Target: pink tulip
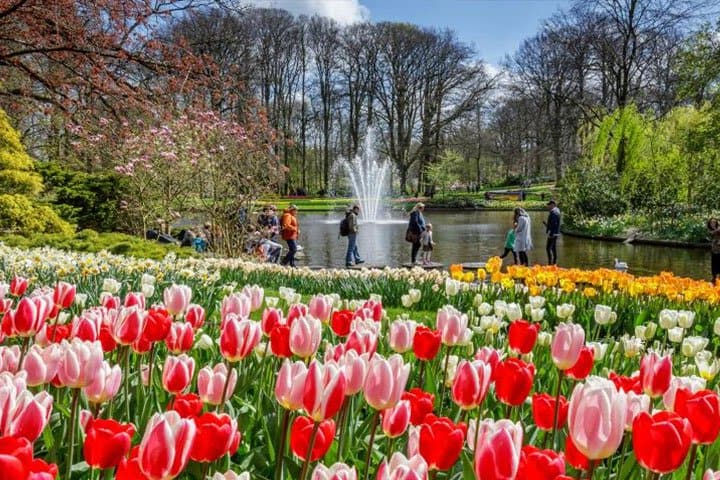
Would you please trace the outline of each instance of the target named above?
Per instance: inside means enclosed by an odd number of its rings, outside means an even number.
[[[192,295],[192,291],[190,287],[186,285],[182,285],[172,284],[171,286],[166,288],[163,293],[164,305],[169,314],[174,316],[183,314],[186,310],[190,302]]]
[[[45,295],[34,297],[24,297],[19,301],[16,309],[8,311],[4,316],[2,322],[2,329],[5,334],[11,336],[30,337],[35,335],[42,327],[49,316],[53,308],[53,302],[51,298]]]
[[[345,341],[345,351],[350,350],[354,350],[359,354],[367,353],[371,356],[376,352],[381,323],[365,319],[354,319],[351,324],[349,333]]]
[[[23,437],[33,442],[39,437],[49,421],[53,404],[53,397],[44,391],[35,395],[27,390],[20,391],[15,398],[10,397],[7,403],[1,398],[3,391],[0,383],[0,436],[10,436]]]
[[[114,312],[114,317],[111,326],[111,335],[116,342],[121,345],[130,345],[140,339],[144,328],[147,317],[147,312],[136,306],[130,307],[120,307],[120,309]]]
[[[389,463],[384,459],[379,468],[377,474],[377,480],[427,480],[428,476],[428,467],[426,461],[418,454],[413,455],[409,459],[399,452],[394,452]]]
[[[343,463],[336,463],[329,468],[322,464],[318,464],[312,474],[311,480],[357,480],[357,473],[354,467],[350,467]]]
[[[285,322],[283,315],[282,310],[274,308],[268,307],[263,312],[261,322],[262,330],[265,335],[270,335],[270,333],[275,326],[284,324]]]
[[[652,398],[656,398],[661,396],[667,391],[670,386],[672,375],[672,361],[670,355],[661,357],[655,352],[648,352],[642,359],[640,363],[640,382],[645,393]]]
[[[27,278],[19,276],[14,276],[9,285],[9,290],[10,294],[16,297],[20,297],[24,294],[28,287],[29,282]]]
[[[0,299],[0,314],[4,313],[8,311],[12,308],[13,303],[12,299],[11,299],[4,298]]]
[[[370,318],[376,322],[380,322],[382,318],[383,314],[383,306],[381,301],[374,300],[370,299],[370,300],[365,301],[363,305],[358,310],[366,311],[370,311]],[[369,319],[366,315],[365,319]]]
[[[485,363],[490,366],[494,373],[495,368],[501,359],[501,355],[499,351],[491,347],[483,347],[478,349],[474,356],[475,360],[481,360]]]
[[[237,380],[237,371],[233,368],[230,369],[230,381],[227,380],[228,371],[224,363],[218,363],[212,369],[208,366],[202,368],[199,372],[197,382],[198,393],[202,402],[212,405],[220,405],[224,399],[222,398],[226,382],[228,391],[234,391]]]
[[[224,324],[228,316],[232,314],[240,318],[249,318],[251,311],[251,299],[242,293],[234,293],[222,299],[221,308],[221,329]]]
[[[255,311],[259,309],[262,305],[264,297],[264,289],[257,285],[246,285],[242,290],[242,292],[246,297],[250,299],[250,305],[251,311]]]
[[[69,308],[72,304],[74,300],[76,293],[76,286],[67,282],[59,281],[55,287],[53,296],[54,304],[63,309]]]
[[[317,361],[312,361],[309,366],[305,382],[303,394],[303,406],[309,416],[316,422],[321,422],[334,416],[342,405],[345,397],[345,391],[347,382],[344,374],[336,365],[330,364],[323,365]]]
[[[384,410],[394,407],[400,399],[406,385],[410,370],[410,364],[404,364],[402,357],[397,354],[393,354],[387,360],[377,353],[369,363],[368,373],[366,377],[364,388],[364,395],[366,400],[370,406],[377,410]]]
[[[695,376],[678,377],[674,376],[671,380],[670,386],[663,395],[663,403],[666,409],[670,411],[674,411],[675,398],[678,390],[682,388],[687,390],[694,394],[706,387],[706,382],[703,378]]]
[[[119,365],[110,366],[105,360],[100,371],[93,382],[89,385],[83,388],[83,392],[89,403],[100,404],[105,403],[116,395],[121,385],[122,376],[122,372]]]
[[[476,478],[484,480],[514,480],[518,471],[521,454],[523,432],[521,423],[513,423],[509,420],[504,419],[499,421],[487,420],[481,422],[477,434],[477,446],[474,457]]]
[[[156,413],[149,421],[139,448],[138,459],[140,468],[144,475],[153,480],[167,480],[178,476],[186,466],[196,433],[196,427],[193,419],[184,419],[175,411],[169,411],[162,413]]]
[[[103,307],[109,310],[114,309],[118,309],[121,305],[119,297],[115,296],[107,292],[103,292],[100,297],[100,302]]]
[[[63,341],[59,344],[61,348],[60,359],[58,367],[57,376],[60,385],[72,388],[81,388],[91,384],[101,370],[103,361],[103,352],[100,342],[86,342],[74,338],[71,342]]]
[[[410,423],[410,412],[411,414],[410,403],[408,400],[400,400],[393,408],[383,411],[382,418],[382,427],[386,437],[395,438],[400,436],[405,433]]]
[[[33,345],[28,351],[23,361],[23,369],[27,375],[27,384],[30,386],[38,386],[48,383],[54,378],[57,373],[62,352],[61,347],[55,343],[43,348],[37,345]]]
[[[397,353],[404,353],[411,350],[412,348],[416,325],[415,321],[409,320],[404,320],[398,319],[391,323],[390,328],[389,345],[392,350]]]
[[[303,316],[294,321],[290,327],[289,345],[291,352],[301,358],[308,358],[317,352],[322,336],[322,325],[319,319],[309,316]]]
[[[195,363],[194,359],[184,354],[177,356],[167,356],[165,362],[162,377],[162,384],[166,391],[175,394],[180,394],[189,386],[194,373]]]
[[[204,325],[205,321],[206,314],[203,307],[199,305],[195,304],[189,304],[185,316],[185,321],[192,325],[193,329],[198,329]]]
[[[95,307],[83,311],[80,316],[72,318],[70,337],[88,341],[93,341],[98,340],[103,318],[108,316],[107,310],[101,307]]]
[[[341,355],[337,361],[337,363],[343,371],[347,380],[346,392],[346,396],[350,396],[354,395],[362,390],[368,370],[368,354],[359,354],[353,350],[349,350]]]
[[[293,363],[286,359],[278,372],[275,388],[275,396],[279,404],[284,408],[288,410],[299,410],[303,405],[303,400],[304,388],[307,375],[307,368],[303,362],[298,361]]]
[[[322,295],[315,295],[309,300],[308,309],[309,315],[320,320],[323,323],[327,323],[329,320],[332,313],[333,305],[332,298]]]
[[[241,360],[248,356],[258,344],[261,338],[261,329],[257,322],[247,319],[242,319],[234,314],[227,315],[226,321],[221,331],[220,340],[220,350],[224,358],[231,362],[236,362]]]
[[[720,470],[714,472],[710,469],[708,469],[704,474],[702,480],[720,480]]]
[[[470,362],[462,360],[457,367],[452,387],[452,399],[461,409],[466,410],[474,409],[482,404],[486,395],[491,381],[492,373],[492,367],[481,360],[477,360]]]
[[[0,346],[0,372],[8,372],[13,373],[17,372],[19,365],[21,351],[19,346],[15,345],[13,346]]]
[[[556,326],[555,333],[552,341],[551,352],[553,361],[557,368],[563,371],[573,367],[577,361],[585,341],[585,333],[581,325],[570,323],[561,323]]]
[[[627,402],[627,413],[626,418],[625,431],[632,431],[632,425],[635,418],[638,415],[642,412],[650,413],[651,398],[645,394],[637,394],[632,391],[628,392],[626,392]]]
[[[128,292],[123,305],[126,307],[137,306],[139,309],[144,310],[146,309],[146,300],[144,295],[140,292]]]
[[[170,329],[166,338],[164,339],[169,352],[176,354],[188,351],[192,348],[194,337],[194,331],[192,326],[190,323],[180,322],[174,322],[170,325]]]
[[[570,399],[568,415],[568,426],[569,434],[578,450],[591,460],[599,460],[610,457],[618,448],[623,437],[627,413],[627,400],[624,392],[618,392],[614,384],[609,380],[591,375],[584,383],[577,383]]]
[[[303,304],[293,304],[289,307],[286,319],[286,323],[291,326],[297,318],[303,317],[308,315],[308,307]]]
[[[442,343],[447,346],[452,346],[464,343],[468,338],[468,322],[467,315],[463,314],[450,305],[448,305],[438,310],[436,317],[436,322],[437,330],[440,331]]]

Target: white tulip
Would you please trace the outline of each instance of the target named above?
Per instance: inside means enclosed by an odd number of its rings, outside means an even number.
[[[633,358],[639,355],[642,349],[643,345],[642,339],[635,337],[631,337],[626,334],[621,339],[623,347],[624,354],[626,358]]]
[[[486,315],[490,314],[493,310],[493,306],[485,302],[482,302],[478,307],[478,313],[481,315]]]
[[[517,320],[521,319],[523,316],[521,308],[517,303],[511,303],[507,305],[506,315],[511,322]]]
[[[597,324],[602,325],[606,325],[611,324],[613,319],[612,317],[615,312],[608,306],[599,304],[595,306],[594,315],[594,319]],[[615,317],[616,320],[616,314]]]
[[[574,313],[575,309],[575,305],[566,303],[556,306],[556,314],[559,318],[564,319],[570,319]]]
[[[720,317],[719,317],[715,320],[714,324],[713,331],[715,335],[720,336]]]
[[[694,357],[706,347],[709,341],[707,338],[699,336],[688,336],[682,340],[681,351],[684,356],[689,357]]]
[[[645,326],[646,327],[645,332],[645,340],[649,340],[655,337],[657,330],[658,325],[656,323],[652,322],[648,322]]]
[[[479,307],[482,303],[483,305],[483,297],[481,293],[476,293],[473,299],[473,304],[475,307]]]
[[[80,308],[84,308],[85,305],[87,301],[88,295],[84,293],[76,293],[74,300],[74,304],[79,306]]]
[[[411,297],[407,294],[403,294],[401,297],[401,303],[403,307],[408,308],[412,307],[413,303]]]
[[[699,375],[704,379],[709,381],[713,380],[720,370],[720,360],[714,357],[712,353],[708,351],[700,351],[695,357],[695,363],[697,367]]]
[[[447,296],[456,296],[460,290],[461,282],[452,279],[448,277],[445,282],[445,292]]]
[[[267,307],[274,308],[278,305],[280,299],[277,297],[265,297],[265,302]]]
[[[208,350],[212,348],[213,348],[213,342],[212,338],[208,335],[206,334],[202,334],[198,340],[195,345],[195,349],[196,348],[200,350]]]
[[[679,343],[682,341],[684,334],[684,329],[681,327],[675,327],[668,329],[668,337],[669,341],[675,343]]]
[[[102,290],[109,293],[114,295],[119,291],[121,287],[121,283],[113,278],[107,278],[103,280]]]
[[[544,331],[542,331],[538,333],[537,343],[539,346],[546,347],[550,345],[552,341],[552,334],[548,332]]]
[[[156,280],[154,276],[146,273],[144,273],[141,278],[141,284],[154,285],[155,285]]]
[[[498,318],[502,318],[505,316],[507,309],[507,303],[504,301],[500,300],[496,300],[493,305],[494,313]]]
[[[419,302],[421,298],[421,291],[417,289],[410,289],[408,293],[409,296],[412,302],[415,303]]]
[[[678,311],[677,320],[680,327],[687,329],[691,327],[694,321],[695,313],[691,311],[683,310]]]
[[[677,320],[678,312],[674,310],[667,309],[663,309],[659,314],[658,322],[660,327],[666,330],[669,330],[673,328],[677,325]]]
[[[545,302],[545,298],[542,296],[530,296],[528,300],[532,308],[541,308],[544,306]]]
[[[143,295],[146,299],[149,298],[153,296],[155,287],[151,284],[147,284],[143,283],[141,286],[141,291]]]
[[[608,349],[608,344],[599,342],[588,342],[587,345],[593,349],[594,357],[594,361],[597,362],[602,361],[604,358]]]

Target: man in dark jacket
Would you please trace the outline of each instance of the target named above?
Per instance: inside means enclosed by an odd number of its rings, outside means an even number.
[[[357,244],[357,235],[359,230],[358,225],[358,216],[360,209],[357,204],[351,207],[346,213],[346,215],[348,226],[348,242],[346,254],[346,267],[359,264],[364,263],[359,254]]]
[[[561,213],[554,200],[550,200],[547,205],[549,213],[547,222],[542,222],[546,227],[547,237],[546,250],[548,258],[548,264],[553,265],[557,264],[557,240],[560,234]]]

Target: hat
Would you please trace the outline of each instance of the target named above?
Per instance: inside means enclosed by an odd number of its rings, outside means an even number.
[[[288,208],[288,210],[296,210],[297,212],[298,208],[296,205],[292,204],[290,204]]]
[[[556,201],[553,199],[552,199],[547,202],[548,207],[550,205],[556,205]]]

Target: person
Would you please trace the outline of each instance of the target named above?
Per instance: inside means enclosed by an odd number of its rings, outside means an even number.
[[[273,205],[266,205],[263,210],[263,212],[258,217],[258,223],[262,230],[267,232],[267,236],[271,241],[276,242],[276,239],[279,232],[279,220],[276,214],[276,207]]]
[[[421,246],[420,239],[421,234],[426,229],[423,213],[425,205],[419,201],[413,208],[411,212],[408,227],[406,234],[406,240],[412,243],[411,256],[411,262],[412,264],[416,263],[418,251],[419,251]]]
[[[530,219],[527,213],[523,208],[518,207],[514,209],[514,221],[516,222],[515,231],[515,238],[514,251],[517,252],[520,264],[527,266],[529,265],[529,261],[527,252],[533,248],[531,233],[531,226]]]
[[[356,204],[346,211],[346,215],[348,226],[348,236],[347,234],[348,242],[345,261],[346,268],[347,267],[364,263],[359,254],[357,243],[357,235],[359,230],[358,221],[358,215],[360,211],[360,206]]]
[[[547,204],[549,212],[547,221],[542,223],[546,228],[547,237],[546,250],[548,258],[548,265],[557,265],[557,240],[560,234],[561,213],[555,201],[551,199]]]
[[[518,258],[517,254],[514,250],[515,238],[515,229],[517,223],[513,222],[513,226],[508,231],[506,235],[504,247],[504,251],[500,258],[503,259],[510,253],[513,253],[514,264],[518,264]]]
[[[295,256],[298,250],[297,246],[297,242],[299,234],[299,228],[296,216],[297,212],[297,207],[292,203],[283,213],[280,221],[281,231],[280,231],[282,239],[286,241],[288,248],[288,252],[283,258],[280,265],[287,265],[291,267],[296,267]]]
[[[422,256],[422,261],[423,265],[428,265],[430,264],[432,252],[435,245],[432,234],[432,224],[428,223],[426,225],[425,231],[423,231],[420,237],[420,241],[422,248],[423,253]]]
[[[715,282],[720,278],[720,224],[717,218],[713,217],[708,220],[707,225],[710,237],[711,247],[711,269],[712,281]]]

